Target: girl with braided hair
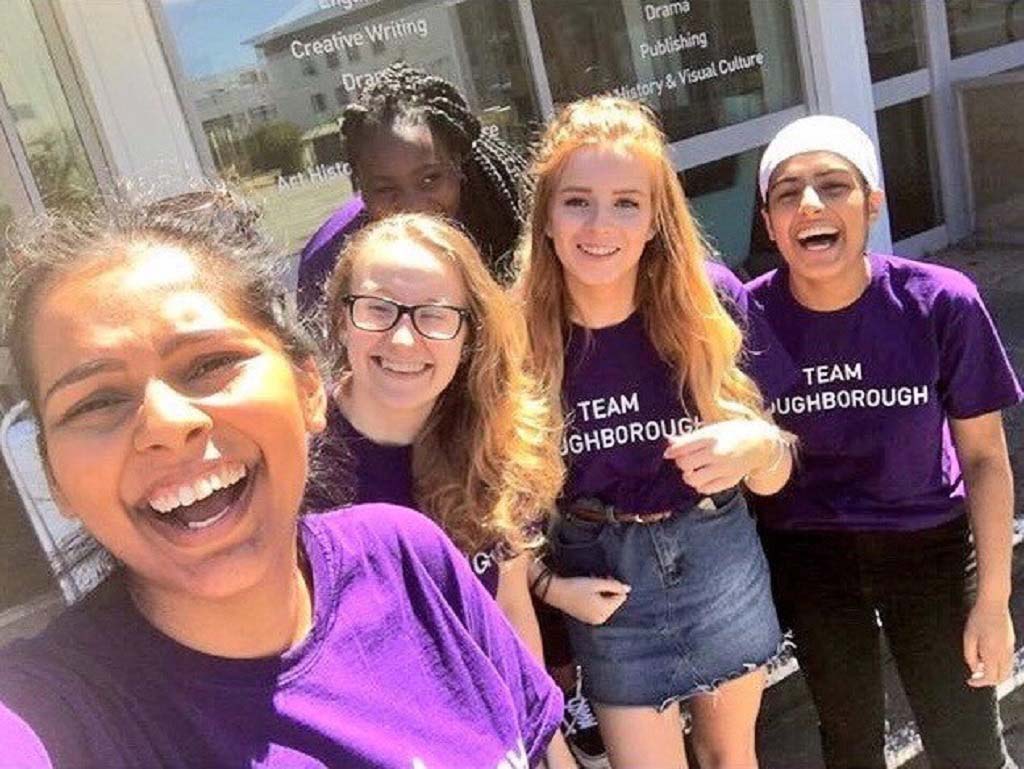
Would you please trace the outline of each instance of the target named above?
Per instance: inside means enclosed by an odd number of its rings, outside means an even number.
[[[322,299],[323,286],[345,241],[369,222],[397,212],[439,213],[459,222],[475,240],[491,274],[503,285],[511,279],[511,251],[518,234],[522,213],[516,183],[525,173],[525,161],[518,153],[500,141],[482,134],[480,121],[472,114],[464,96],[449,82],[399,61],[378,74],[358,100],[344,109],[342,128],[344,151],[361,194],[336,211],[313,236],[302,251],[299,268],[298,299],[300,310],[307,317]]]

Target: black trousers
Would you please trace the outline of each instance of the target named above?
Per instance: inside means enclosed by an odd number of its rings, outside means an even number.
[[[951,522],[929,530],[909,532],[842,532],[762,531],[762,537],[772,572],[773,590],[781,622],[793,631],[797,655],[819,715],[825,763],[829,769],[883,769],[884,696],[880,660],[879,618],[933,769],[1005,769],[1016,766],[1005,752],[994,687],[974,689],[964,683],[970,673],[962,657],[962,631],[976,588],[975,559],[965,515]]]

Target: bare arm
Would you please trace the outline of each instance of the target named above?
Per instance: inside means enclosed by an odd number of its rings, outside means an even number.
[[[978,570],[978,593],[964,629],[964,653],[966,663],[974,673],[969,682],[972,686],[990,686],[1006,678],[1011,673],[1014,635],[1008,607],[1011,585],[1013,482],[1000,412],[992,412],[974,418],[951,421],[951,427],[967,490],[967,506],[977,552]]]
[[[531,553],[524,553],[501,563],[496,600],[501,609],[523,643],[540,663],[544,662],[542,644],[539,627],[528,589],[528,572],[533,558]]]
[[[677,465],[686,483],[702,494],[712,494],[726,490],[743,481],[751,491],[761,495],[770,495],[782,488],[788,480],[792,470],[791,436],[770,423],[760,419],[734,419],[710,424],[683,435],[671,437],[664,456]]]
[[[750,490],[759,495],[768,495],[776,493],[787,483],[793,471],[793,449],[795,440],[793,436],[773,425],[768,425],[762,443],[762,453],[755,467],[746,475],[745,484]]]
[[[506,561],[501,564],[496,600],[522,642],[542,665],[544,660],[541,636],[536,616],[529,593],[528,573],[534,559],[532,553],[526,552]],[[576,764],[560,731],[556,731],[545,755],[543,765],[549,769],[575,769]]]
[[[544,603],[584,623],[595,625],[603,624],[627,599],[631,587],[612,578],[588,577],[564,577],[551,573],[542,560],[536,558],[530,566],[529,577],[531,585],[536,585],[535,596]]]

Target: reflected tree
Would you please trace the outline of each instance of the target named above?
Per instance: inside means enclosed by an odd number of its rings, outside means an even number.
[[[0,203],[0,260],[4,259],[6,252],[6,235],[8,227],[13,220],[13,209],[8,205]]]
[[[284,175],[298,173],[302,168],[302,147],[301,130],[295,124],[285,121],[276,121],[259,126],[247,137],[246,144],[250,163],[252,168],[259,171],[268,171],[277,170]]]
[[[76,145],[59,130],[50,130],[25,143],[26,155],[43,202],[47,209],[63,211],[79,210],[88,206],[96,192],[95,182],[85,157],[76,149]]]

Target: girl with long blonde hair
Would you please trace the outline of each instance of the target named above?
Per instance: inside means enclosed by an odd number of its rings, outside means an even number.
[[[440,218],[422,214],[399,214],[369,225],[346,246],[328,283],[326,328],[334,348],[335,374],[319,462],[349,469],[339,486],[354,489],[356,502],[390,502],[418,509],[436,521],[468,558],[480,581],[496,599],[525,644],[542,661],[541,640],[527,585],[527,570],[539,535],[537,520],[553,507],[564,476],[557,440],[560,418],[525,367],[528,346],[523,318],[517,307],[489,274],[473,242],[458,228]],[[322,483],[306,496],[310,508],[334,507],[340,499]],[[556,736],[554,765],[573,766],[563,742]],[[320,473],[325,481],[339,481],[336,471]]]
[[[764,666],[781,644],[764,557],[739,487],[769,495],[787,482],[792,462],[787,438],[766,417],[758,388],[742,368],[747,302],[740,283],[724,268],[708,261],[709,249],[689,211],[654,114],[639,104],[611,97],[594,97],[567,106],[546,129],[532,167],[532,207],[520,253],[519,294],[525,306],[534,370],[567,415],[561,450],[569,471],[551,534],[552,566],[561,577],[613,577],[629,586],[603,623],[569,617],[569,633],[614,767],[685,767],[678,702],[689,699],[697,754],[703,767],[755,767],[754,726],[764,682]],[[751,368],[770,391],[790,374],[770,354],[750,355]]]

